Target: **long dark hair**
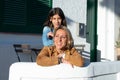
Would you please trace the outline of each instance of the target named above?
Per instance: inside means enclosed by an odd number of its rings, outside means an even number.
[[[53,8],[49,11],[49,12],[48,16],[44,24],[42,25],[44,26],[48,26],[52,28],[53,26],[51,21],[50,20],[51,17],[57,14],[61,17],[62,20],[61,25],[66,26],[67,26],[66,19],[64,14],[61,8],[57,7]]]

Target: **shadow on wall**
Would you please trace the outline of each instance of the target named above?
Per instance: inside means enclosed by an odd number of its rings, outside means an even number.
[[[67,17],[66,16],[66,20],[68,25],[73,25],[71,24],[75,22],[74,21]]]
[[[119,11],[120,11],[120,0],[114,0],[115,10],[115,14],[119,16],[120,14],[120,13],[116,12]],[[108,8],[106,9],[110,9],[114,14],[114,10],[113,12],[114,9],[111,7],[110,6],[112,5],[107,4],[106,6],[106,2],[107,3],[111,0],[103,0],[103,2],[102,0],[100,4],[103,5],[101,6]]]

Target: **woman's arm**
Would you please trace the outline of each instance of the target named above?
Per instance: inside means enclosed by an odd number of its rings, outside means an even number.
[[[80,66],[80,67],[83,66],[84,62],[84,59],[83,58],[78,51],[74,48],[73,47],[70,53],[69,57],[67,61],[71,64],[73,65]]]
[[[51,39],[49,39],[48,34],[50,32],[51,32],[50,28],[46,26],[43,28],[42,40],[43,42],[44,47],[45,46],[49,46],[53,44],[53,40]]]
[[[50,52],[49,47],[44,47],[38,55],[36,61],[38,65],[45,66],[50,66],[58,64],[58,57],[56,56],[52,56],[51,54],[51,50]]]

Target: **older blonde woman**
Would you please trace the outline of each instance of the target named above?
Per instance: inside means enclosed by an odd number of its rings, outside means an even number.
[[[82,57],[79,52],[75,49],[74,44],[74,42],[70,32],[65,26],[61,26],[57,28],[54,33],[54,39],[53,37],[54,42],[54,46],[44,47],[43,48],[39,54],[38,55],[36,61],[38,65],[45,66],[49,66],[56,65],[62,63],[64,63],[69,64],[73,66],[73,65],[78,66],[83,66],[84,61]]]

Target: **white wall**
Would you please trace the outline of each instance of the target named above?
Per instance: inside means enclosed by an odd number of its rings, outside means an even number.
[[[98,0],[98,23],[97,28],[98,40],[98,44],[97,49],[101,51],[101,58],[105,58],[109,60],[113,60],[112,61],[116,60],[114,49],[114,38],[115,32],[114,33],[115,28],[114,30],[115,23],[114,25],[115,21],[114,4],[114,0]],[[62,8],[64,12],[67,19],[68,27],[72,33],[75,43],[76,44],[82,44],[80,43],[86,44],[86,46],[85,48],[88,52],[90,49],[90,45],[87,43],[86,43],[86,39],[84,38],[80,38],[78,35],[79,27],[79,23],[85,23],[86,25],[86,17],[87,11],[86,13],[87,7],[87,0],[53,0],[53,7],[56,7],[57,6]]]
[[[86,45],[85,50],[89,52],[90,46],[87,42],[86,44],[86,38],[82,38],[78,36],[79,32],[78,33],[79,29],[79,23],[84,23],[86,26],[86,15],[87,7],[86,9],[87,5],[87,0],[53,0],[53,7],[60,7],[63,11],[66,17],[67,21],[67,25],[71,32],[74,39],[74,43],[77,44],[85,44]]]
[[[114,26],[115,20],[114,5],[114,0],[105,0],[107,1],[103,0],[98,0],[98,23],[97,27],[98,41],[98,48],[97,46],[98,50],[102,51],[101,52],[101,57],[104,58],[114,61],[116,59],[114,53]]]

